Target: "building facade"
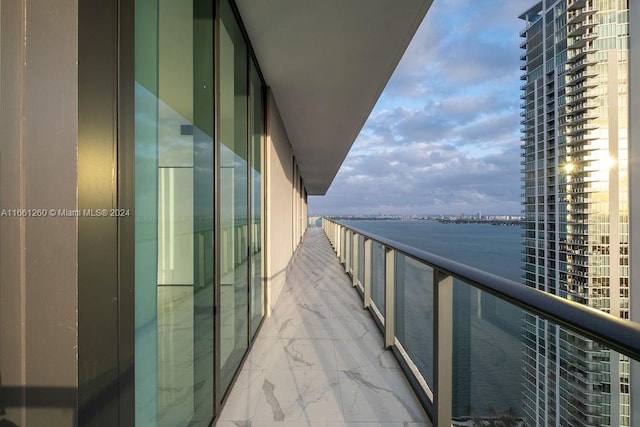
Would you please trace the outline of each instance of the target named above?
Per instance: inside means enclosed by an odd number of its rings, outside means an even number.
[[[77,0],[43,1],[3,0],[0,4],[0,408],[0,424],[22,426],[206,426],[214,423],[262,322],[283,289],[289,267],[307,224],[307,194],[323,195],[430,5],[430,0],[409,0],[398,6],[385,1],[326,2],[219,0]]]
[[[616,0],[546,0],[537,3],[519,17],[526,22],[522,37],[522,145],[524,227],[523,232],[523,281],[527,285],[626,319],[630,319],[629,204],[629,2]],[[629,362],[618,355],[601,349],[593,342],[553,326],[538,318],[529,315],[525,320],[525,369],[523,411],[528,425],[615,426],[630,426]]]

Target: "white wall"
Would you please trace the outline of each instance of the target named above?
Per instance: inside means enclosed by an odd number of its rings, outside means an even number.
[[[306,205],[300,196],[300,192],[296,187],[296,179],[299,175],[288,136],[283,124],[274,99],[270,91],[267,96],[267,136],[265,154],[266,169],[265,176],[265,186],[266,190],[265,201],[265,216],[266,228],[265,232],[266,248],[265,272],[266,280],[268,314],[275,304],[285,283],[287,272],[295,250],[301,239],[303,232],[298,225],[301,221],[301,216],[306,215]]]

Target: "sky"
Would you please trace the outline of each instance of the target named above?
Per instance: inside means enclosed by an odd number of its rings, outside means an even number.
[[[533,4],[531,0],[435,0],[432,5],[325,196],[309,196],[310,215],[369,214],[519,214],[521,210],[520,169],[520,58],[521,53],[519,33],[525,26],[518,16]]]

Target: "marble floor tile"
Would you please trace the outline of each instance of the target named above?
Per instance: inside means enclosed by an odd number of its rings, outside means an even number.
[[[362,300],[347,298],[340,298],[340,296],[333,296],[328,297],[330,313],[330,317],[350,317],[369,320],[371,315],[363,308]],[[354,293],[358,292],[354,288]]]
[[[260,329],[258,337],[266,338],[267,337],[279,337],[279,327],[274,317],[270,317],[266,319]]]
[[[431,427],[432,423],[413,422],[355,422],[349,422],[345,423],[337,423],[339,424],[328,423],[326,427]]]
[[[324,370],[337,371],[337,366],[333,340],[329,339],[286,338],[281,342],[284,353],[284,357],[274,358],[270,366],[270,370],[283,370],[287,369],[296,370]]]
[[[353,345],[353,341],[348,341],[338,340],[334,341],[334,347],[336,354],[337,370],[346,370],[366,368],[385,369],[400,369],[398,363],[390,350],[384,348],[382,340],[375,337],[360,340],[357,346]],[[403,375],[401,372],[397,375]]]
[[[324,319],[290,317],[290,318],[285,319],[284,318],[279,330],[281,338],[320,338],[331,339],[333,338],[332,325],[328,318]]]
[[[282,346],[282,339],[275,337],[263,337],[260,335],[256,339],[244,365],[243,370],[252,369],[258,369],[267,371],[270,367],[273,360],[284,357],[284,350]]]
[[[266,422],[252,421],[254,422],[246,421],[240,421],[230,422],[222,421],[218,423],[217,422],[216,427],[270,427],[274,426],[289,427],[327,427],[334,424],[329,424],[324,421],[294,421],[290,422],[284,421],[275,422],[271,421]],[[339,423],[335,425],[344,425]]]
[[[309,370],[270,370],[262,385],[263,394],[257,406],[253,421],[287,421],[308,422],[312,420],[337,421],[344,421],[343,414],[342,402],[337,371]]]
[[[319,298],[309,298],[308,300],[298,299],[287,301],[286,299],[282,301],[289,304],[283,304],[282,309],[272,315],[278,324],[280,325],[287,320],[293,318],[304,321],[308,320],[313,321],[325,322],[330,316],[330,310],[325,301]]]
[[[419,403],[402,372],[396,369],[377,369],[371,367],[340,371],[340,385],[343,402],[345,420],[349,422],[416,422],[426,421],[424,413]]]
[[[350,341],[359,341],[367,339],[374,340],[378,340],[381,344],[383,341],[382,334],[371,318],[349,317],[333,317],[331,321],[332,328],[335,339]]]
[[[265,320],[216,425],[220,427],[262,427],[273,426],[304,427],[425,427],[431,425],[391,352],[384,349],[382,334],[368,312],[363,309],[361,296],[353,286],[350,278],[345,274],[322,231],[311,229],[307,233],[296,255],[285,285],[270,318]]]
[[[232,422],[245,422],[249,423],[253,417],[259,401],[262,396],[262,391],[259,385],[264,383],[266,376],[266,370],[247,369],[243,369],[239,375],[233,387],[233,398],[229,398],[222,411],[220,418]]]

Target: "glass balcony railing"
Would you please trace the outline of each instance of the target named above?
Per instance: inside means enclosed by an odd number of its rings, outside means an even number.
[[[610,406],[634,401],[629,394],[629,370],[640,368],[640,324],[620,319],[577,303],[414,248],[325,218],[323,228],[345,268],[362,296],[364,307],[369,308],[384,335],[385,346],[392,350],[433,422],[437,427],[496,425],[515,426],[540,425],[539,413],[542,405],[552,405],[567,425],[620,425],[610,414],[626,413]]]

